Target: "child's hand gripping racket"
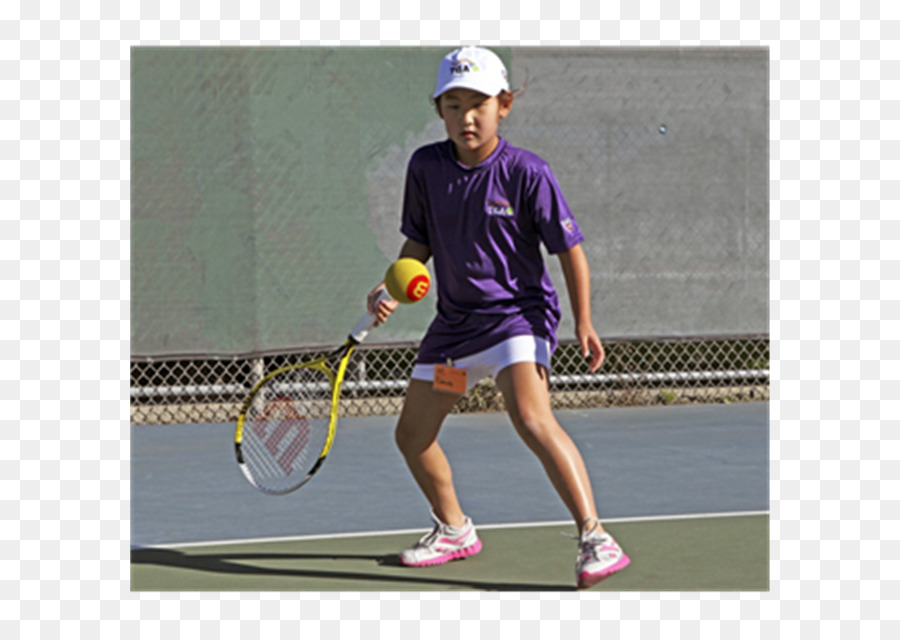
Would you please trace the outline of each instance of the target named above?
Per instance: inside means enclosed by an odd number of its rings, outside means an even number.
[[[374,315],[366,314],[351,331],[345,343],[334,351],[313,361],[283,367],[268,374],[254,386],[243,405],[238,418],[234,437],[235,453],[240,468],[250,483],[267,495],[283,495],[298,489],[311,479],[321,466],[332,447],[337,423],[341,387],[350,357],[354,350],[365,338],[375,321]],[[376,304],[382,299],[391,299],[384,289]]]

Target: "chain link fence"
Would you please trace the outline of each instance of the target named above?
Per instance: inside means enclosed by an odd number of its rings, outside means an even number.
[[[765,335],[704,338],[638,339],[605,340],[606,360],[600,371],[590,375],[575,343],[563,342],[552,359],[551,392],[553,408],[564,409],[752,401],[769,400],[769,337]],[[131,420],[133,424],[177,424],[235,422],[241,403],[255,383],[267,373],[279,367],[321,356],[326,352],[300,351],[294,353],[243,358],[199,359],[131,359]],[[363,345],[352,355],[342,393],[341,416],[395,415],[399,412],[416,353],[415,343],[396,345]],[[455,412],[500,411],[504,409],[502,398],[491,380],[484,380],[458,401]]]

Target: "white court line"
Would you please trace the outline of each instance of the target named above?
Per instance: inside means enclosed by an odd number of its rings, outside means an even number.
[[[324,534],[301,536],[247,539],[178,543],[169,543],[158,545],[136,545],[132,549],[161,549],[221,546],[313,541],[327,539],[340,539],[402,535],[420,535],[432,529],[420,529]],[[753,511],[668,515],[601,519],[602,524],[608,524],[715,518],[752,516],[757,515],[769,515],[769,510]],[[512,529],[533,527],[572,526],[572,520],[539,522],[477,525],[477,530],[503,529]]]

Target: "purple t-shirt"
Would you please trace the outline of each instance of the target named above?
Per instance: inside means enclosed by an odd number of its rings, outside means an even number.
[[[408,238],[431,247],[438,294],[437,314],[420,345],[418,363],[439,363],[477,353],[513,336],[532,335],[548,340],[555,349],[560,313],[559,299],[544,264],[540,250],[541,241],[551,255],[568,250],[584,239],[549,165],[537,155],[515,147],[501,138],[497,149],[482,163],[470,168],[456,161],[451,140],[420,147],[413,155],[408,166],[400,231]]]

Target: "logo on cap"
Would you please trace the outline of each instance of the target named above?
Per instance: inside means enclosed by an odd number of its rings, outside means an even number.
[[[456,60],[454,64],[451,64],[450,69],[451,74],[460,75],[473,71],[479,71],[479,67],[472,60],[465,58],[461,58]]]

